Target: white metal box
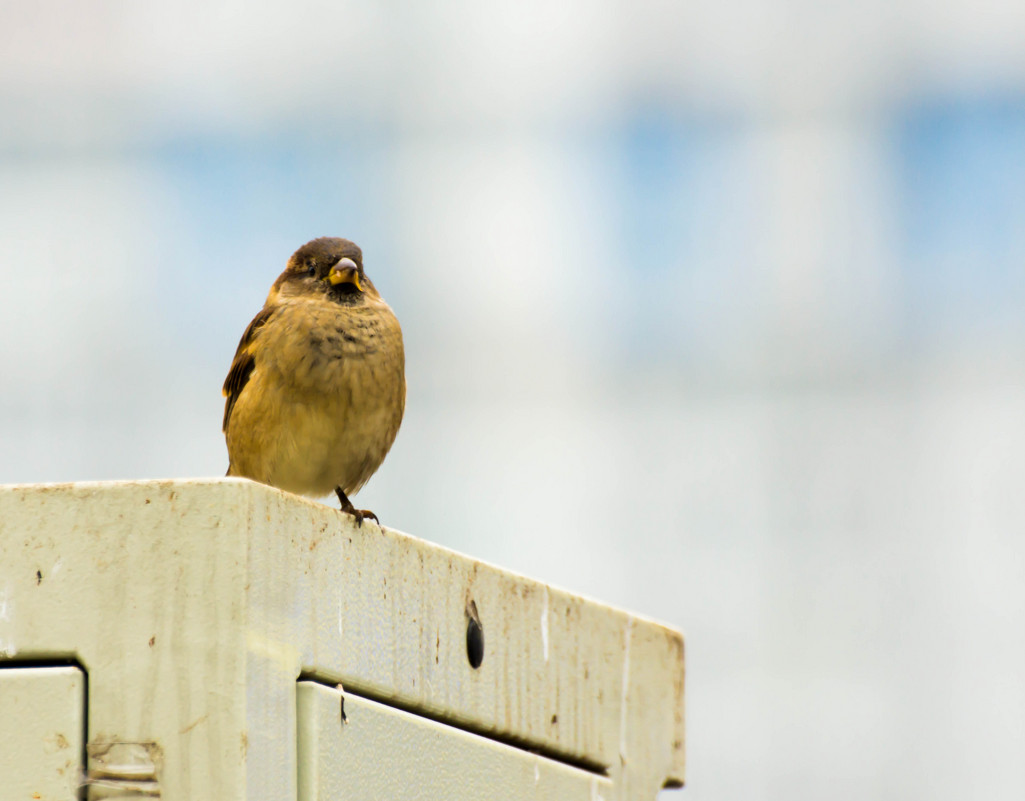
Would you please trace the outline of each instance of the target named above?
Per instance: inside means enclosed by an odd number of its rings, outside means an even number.
[[[0,710],[7,709],[18,670],[60,671],[59,689],[48,692],[54,724],[66,733],[73,766],[93,799],[160,794],[161,799],[345,799],[422,798],[652,799],[662,787],[683,784],[683,637],[670,629],[496,568],[366,521],[361,528],[335,509],[241,479],[218,479],[0,487]],[[38,764],[40,780],[52,781],[52,753],[16,759],[22,729],[0,726],[0,773]],[[15,797],[0,780],[0,801]],[[85,774],[78,771],[85,742]]]

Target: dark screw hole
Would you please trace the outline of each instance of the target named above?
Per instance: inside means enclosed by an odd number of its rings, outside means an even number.
[[[475,602],[471,600],[467,606],[466,611],[468,620],[466,638],[468,660],[473,669],[479,668],[483,660],[484,652],[484,633]]]

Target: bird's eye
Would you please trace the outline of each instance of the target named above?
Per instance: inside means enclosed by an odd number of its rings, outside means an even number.
[[[314,277],[316,274],[316,265],[311,263],[307,269],[307,273],[309,277]]]

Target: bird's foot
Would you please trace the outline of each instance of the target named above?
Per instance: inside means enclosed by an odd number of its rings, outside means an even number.
[[[355,508],[344,492],[339,486],[334,489],[341,505],[341,511],[352,515],[355,519],[357,526],[361,527],[364,518],[372,518],[380,527],[380,522],[376,514],[369,510],[360,510]]]

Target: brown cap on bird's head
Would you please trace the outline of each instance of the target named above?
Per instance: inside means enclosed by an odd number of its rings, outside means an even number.
[[[287,267],[275,282],[268,297],[268,304],[282,297],[315,293],[328,296],[333,300],[349,304],[358,303],[367,294],[379,297],[376,289],[364,273],[361,248],[349,240],[335,237],[321,237],[304,244],[290,257]]]

